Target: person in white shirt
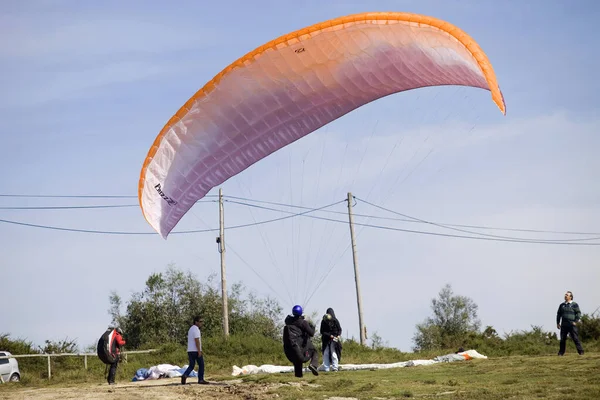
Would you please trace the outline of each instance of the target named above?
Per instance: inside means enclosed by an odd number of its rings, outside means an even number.
[[[196,362],[198,363],[198,384],[206,384],[210,383],[204,380],[204,361],[201,340],[201,328],[203,324],[203,319],[199,316],[195,316],[192,326],[188,330],[187,350],[189,362],[189,366],[181,377],[181,384],[186,384],[186,380],[189,375],[194,369]]]

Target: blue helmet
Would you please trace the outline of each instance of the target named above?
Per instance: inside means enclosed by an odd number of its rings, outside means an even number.
[[[303,314],[303,310],[301,306],[299,305],[295,305],[292,309],[292,314],[295,316],[301,316]]]

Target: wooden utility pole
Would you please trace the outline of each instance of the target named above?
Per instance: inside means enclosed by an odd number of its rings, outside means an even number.
[[[362,304],[360,288],[360,282],[358,268],[358,264],[356,248],[354,225],[353,215],[352,210],[352,205],[353,197],[351,193],[352,192],[348,192],[348,199],[347,197],[348,207],[349,221],[351,237],[352,250],[354,269],[356,289],[357,300],[359,321],[360,337],[360,341],[361,345],[366,345],[366,334],[364,325],[363,321]]]
[[[222,190],[220,187],[219,192],[219,211],[220,233],[218,238],[217,236],[218,249],[221,261],[221,275],[222,297],[223,328],[224,333],[226,340],[229,336],[228,313],[228,306],[226,285],[225,262],[225,252],[226,250],[224,236],[224,216],[223,199]]]

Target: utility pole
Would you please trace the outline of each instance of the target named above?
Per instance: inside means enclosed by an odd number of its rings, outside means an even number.
[[[353,197],[351,193],[352,192],[348,192],[348,199],[347,197],[348,206],[349,222],[350,228],[352,249],[354,269],[356,289],[358,310],[359,321],[360,337],[360,342],[362,346],[366,345],[366,333],[363,321],[362,304],[360,288],[360,282],[358,268],[358,262],[357,258],[355,237],[354,224],[352,209],[352,205]]]
[[[225,250],[226,252],[224,236],[224,216],[223,199],[222,190],[220,187],[219,192],[219,211],[220,233],[216,240],[218,245],[218,250],[220,254],[221,264],[221,275],[222,297],[222,302],[223,324],[224,335],[226,339],[229,337],[228,312],[228,306],[226,286],[225,261]]]

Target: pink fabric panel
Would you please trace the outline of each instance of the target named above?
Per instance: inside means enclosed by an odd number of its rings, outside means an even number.
[[[194,203],[215,187],[275,151],[366,103],[397,92],[434,85],[465,85],[489,90],[486,80],[476,61],[462,45],[448,34],[435,28],[402,22],[389,23],[364,23],[348,24],[342,29],[331,29],[318,32],[299,42],[266,51],[244,66],[230,71],[207,96],[197,100],[184,118],[167,132],[148,168],[142,199],[145,215],[153,227],[165,238]]]

